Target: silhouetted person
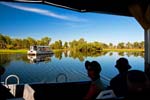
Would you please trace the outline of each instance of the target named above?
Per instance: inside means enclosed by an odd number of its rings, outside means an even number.
[[[101,91],[103,90],[103,85],[100,79],[101,66],[100,65],[97,61],[91,61],[93,62],[86,61],[85,63],[85,67],[87,71],[88,75],[92,82],[86,95],[84,98],[84,100],[95,100],[96,97],[100,92]]]
[[[14,97],[9,91],[9,89],[8,89],[0,83],[0,100],[5,100],[9,98],[13,98]],[[1,66],[0,67],[0,79],[1,79],[1,75],[4,74],[5,70],[5,68]],[[1,81],[2,80],[0,80],[0,81]]]
[[[114,92],[116,95],[116,96],[121,97],[125,97],[127,94],[127,80],[126,79],[128,70],[132,67],[129,65],[129,64],[127,59],[125,58],[121,58],[117,60],[116,63],[115,67],[118,69],[119,73],[119,74],[115,76],[115,77],[111,79],[110,83],[110,87]]]
[[[149,80],[147,76],[144,72],[137,70],[132,70],[128,72],[127,77],[128,94],[127,99],[135,99],[146,100],[144,99],[150,100],[150,97],[149,94],[150,96],[149,92],[150,94],[149,88],[150,90],[149,84],[150,86],[149,81]]]

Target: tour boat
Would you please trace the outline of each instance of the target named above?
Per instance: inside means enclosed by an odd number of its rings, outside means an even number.
[[[30,50],[28,50],[27,54],[31,55],[35,55],[48,54],[53,54],[53,52],[50,48],[50,46],[30,46]]]

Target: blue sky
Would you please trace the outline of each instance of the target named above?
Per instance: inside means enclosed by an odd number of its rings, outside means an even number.
[[[56,41],[57,40],[67,41],[77,40],[81,38],[85,38],[84,39],[89,42],[98,41],[106,43],[110,43],[116,44],[119,42],[130,42],[139,41],[139,42],[144,40],[144,30],[134,18],[121,16],[111,15],[96,13],[82,13],[69,10],[52,6],[46,5],[37,4],[23,3],[12,3],[0,2],[0,33],[7,35],[13,38],[24,38],[31,37],[37,39],[47,36],[51,38],[52,38],[52,42]]]

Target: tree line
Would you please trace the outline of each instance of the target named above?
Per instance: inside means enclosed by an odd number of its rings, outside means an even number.
[[[107,44],[105,43],[94,41],[96,42],[88,42],[86,41],[82,38],[78,39],[80,40],[74,40],[70,42],[66,42],[63,44],[61,40],[55,41],[55,42],[51,44],[51,48],[54,49],[67,49],[75,51],[86,52],[96,51],[100,51],[104,49],[144,49],[144,41],[139,42],[135,42],[131,43],[132,42],[126,42],[128,43],[121,42],[116,45],[115,45],[112,43]]]
[[[4,35],[0,34],[0,49],[27,49],[32,45],[49,45],[49,44],[51,40],[52,39],[48,37],[44,37],[39,40],[37,40],[31,37],[23,38],[25,39],[16,38],[12,38],[6,35]]]
[[[105,43],[94,41],[96,42],[87,42],[87,41],[83,39],[85,38],[80,38],[79,40],[75,40],[68,42],[64,42],[64,43],[60,40],[53,42],[55,43],[50,43],[52,39],[49,37],[44,37],[38,40],[35,39],[31,37],[23,38],[24,39],[16,38],[11,38],[11,37],[6,35],[0,34],[0,49],[27,49],[32,45],[42,45],[49,46],[53,49],[64,49],[77,51],[86,52],[96,51],[100,51],[104,49],[144,49],[144,41],[138,42],[132,42],[134,43],[129,42],[125,43],[126,42],[121,42],[116,45],[115,45],[112,43],[107,44]]]

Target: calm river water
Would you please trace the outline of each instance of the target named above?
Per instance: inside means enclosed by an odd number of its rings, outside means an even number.
[[[100,63],[102,68],[101,77],[103,82],[107,85],[109,84],[109,80],[113,77],[118,73],[117,69],[114,67],[117,59],[121,57],[124,57],[128,59],[130,64],[132,67],[132,69],[136,69],[144,71],[144,53],[138,52],[103,52],[86,54],[73,52],[58,52],[53,55],[32,56],[28,56],[25,54],[0,54],[0,64],[4,66],[6,70],[4,74],[3,74],[1,78],[1,82],[5,82],[7,77],[10,75],[17,75],[19,79],[19,84],[33,83],[52,83],[69,82],[73,82],[88,81],[89,79],[86,72],[84,65],[85,61],[87,60],[91,61],[95,60],[99,62]],[[16,83],[16,78],[12,77],[7,80],[8,84]]]

